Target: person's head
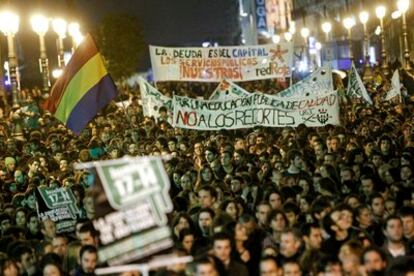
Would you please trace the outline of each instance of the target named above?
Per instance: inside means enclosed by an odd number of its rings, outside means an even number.
[[[361,189],[365,196],[368,197],[374,192],[375,188],[375,184],[372,176],[367,175],[363,175],[360,177],[361,183]]]
[[[296,224],[298,217],[300,213],[300,208],[293,202],[286,202],[283,207],[283,210],[286,215],[287,218],[289,223],[289,226],[292,227]]]
[[[61,234],[57,234],[52,240],[53,252],[58,255],[62,258],[67,254],[68,238],[65,236]]]
[[[28,275],[32,275],[35,271],[36,269],[35,262],[36,262],[32,248],[30,248],[30,246],[24,244],[20,244],[13,248],[10,254],[13,259],[18,263],[21,268],[21,271],[28,274]]]
[[[79,230],[79,239],[81,243],[82,246],[87,245],[98,246],[99,243],[98,234],[94,227],[92,223],[88,222],[82,225]]]
[[[96,267],[98,260],[98,255],[96,247],[92,245],[83,245],[80,250],[80,264],[83,272],[86,273],[93,273]]]
[[[384,199],[381,194],[377,193],[373,193],[369,199],[369,203],[373,213],[375,216],[383,218],[385,209]]]
[[[211,230],[215,214],[213,210],[209,208],[203,208],[201,209],[200,209],[197,217],[197,221],[199,229],[205,234],[209,234]]]
[[[213,187],[205,185],[206,186],[202,186],[198,192],[198,196],[200,201],[200,204],[202,208],[211,208],[215,202],[217,196],[216,191]]]
[[[399,216],[400,216],[403,223],[403,227],[404,233],[405,238],[410,239],[414,238],[414,208],[409,206],[403,206],[398,212]]]
[[[191,254],[191,251],[195,240],[195,236],[194,232],[190,229],[189,228],[185,228],[179,232],[179,240],[181,244],[181,245],[187,253],[187,254]]]
[[[268,202],[264,201],[262,202],[260,202],[256,207],[256,217],[258,222],[260,226],[264,227],[267,226],[268,218],[268,216],[271,210],[271,207]]]
[[[342,167],[340,170],[340,180],[342,184],[346,181],[353,181],[354,179],[354,173],[352,169],[353,168],[347,167]]]
[[[269,191],[266,197],[272,209],[280,209],[282,206],[282,198],[280,192],[279,192],[276,190],[273,190]]]
[[[61,268],[57,263],[53,262],[50,262],[44,265],[42,270],[43,276],[63,276],[64,274]]]
[[[283,276],[300,276],[302,275],[302,271],[300,266],[298,262],[296,261],[290,260],[286,262],[285,262],[282,267],[283,272]]]
[[[383,225],[384,229],[383,228],[384,235],[389,242],[398,243],[402,241],[403,239],[403,223],[400,217],[396,216],[389,216],[385,221]]]
[[[0,274],[6,276],[18,276],[19,274],[19,268],[16,262],[13,260],[9,258],[0,258]]]
[[[319,225],[318,223],[307,223],[302,226],[301,231],[302,237],[307,249],[318,250],[321,248],[322,242],[323,241],[322,234],[322,230]]]
[[[280,267],[275,258],[271,256],[266,256],[260,260],[260,276],[279,276],[280,274]]]
[[[362,249],[362,244],[358,241],[357,241],[352,240],[345,243],[340,247],[338,256],[342,263],[344,270],[348,273],[353,270],[354,267],[358,267],[360,263],[360,258],[362,253],[363,247]]]
[[[210,147],[206,148],[204,152],[205,158],[206,160],[209,164],[215,160],[216,160],[217,156],[217,152],[214,148]]]
[[[375,247],[368,247],[363,251],[362,256],[362,263],[368,273],[377,272],[385,270],[385,269],[387,265],[387,257],[385,253],[382,249]]]
[[[365,229],[371,226],[373,222],[373,218],[372,214],[371,209],[370,207],[366,205],[361,205],[363,206],[359,206],[356,210],[356,220],[358,221],[359,227]]]
[[[289,225],[288,220],[285,214],[282,210],[278,209],[274,209],[276,210],[272,210],[269,214],[269,225],[271,230],[275,232],[281,232],[285,230],[288,226]]]
[[[47,240],[51,241],[56,235],[56,226],[54,221],[48,218],[42,222],[41,227],[41,232],[46,240]]]
[[[26,224],[26,210],[23,208],[19,208],[16,210],[15,217],[15,222],[16,226],[20,227],[25,228]]]
[[[219,274],[218,270],[214,261],[211,257],[201,257],[195,260],[195,272],[197,276],[219,276]]]
[[[300,235],[296,230],[292,229],[287,229],[282,232],[281,236],[280,253],[281,254],[286,257],[291,257],[298,253],[299,250],[302,242]]]
[[[232,199],[227,199],[229,200],[225,200],[221,205],[221,210],[227,214],[235,220],[237,220],[238,216],[238,206],[236,201]]]
[[[11,227],[12,223],[12,219],[11,218],[7,213],[4,212],[0,214],[0,228],[2,233],[4,233],[7,229]]]
[[[231,242],[231,237],[226,234],[222,232],[214,235],[212,240],[213,242],[213,252],[214,256],[218,258],[224,265],[228,265],[231,259],[231,247],[232,249]]]
[[[302,169],[303,167],[303,156],[300,151],[296,150],[292,150],[288,152],[286,157],[289,163],[289,166],[292,166],[297,168],[298,169]]]
[[[232,157],[231,152],[225,151],[221,153],[220,159],[221,163],[223,166],[227,166],[231,165]]]
[[[40,228],[39,220],[36,212],[34,211],[33,211],[29,213],[27,217],[27,224],[26,222],[27,228],[31,234],[36,234],[39,232]]]

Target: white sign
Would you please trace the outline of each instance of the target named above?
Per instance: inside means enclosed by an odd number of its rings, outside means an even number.
[[[193,99],[186,97],[174,96],[173,101],[174,109],[173,126],[182,128],[202,130],[237,129],[244,128],[249,128],[257,126],[276,127],[295,127],[301,124],[312,127],[324,126],[328,124],[337,125],[340,123],[339,118],[339,112],[338,97],[336,92],[332,92],[324,95],[299,98],[291,98],[270,96],[258,93],[253,93],[249,96],[230,99],[222,101],[210,101]]]
[[[291,76],[293,44],[289,42],[256,46],[224,47],[202,48],[188,47],[190,48],[173,48],[150,46],[150,55],[154,78],[157,81],[188,81],[211,82],[219,82],[225,79],[233,81],[246,81],[273,78],[283,78]]]

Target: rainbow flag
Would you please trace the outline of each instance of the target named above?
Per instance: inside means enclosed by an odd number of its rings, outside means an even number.
[[[49,99],[44,103],[44,108],[51,112],[54,116],[63,123],[76,134],[79,134],[83,128],[85,128],[89,121],[116,96],[118,92],[112,79],[105,68],[103,60],[91,36],[88,34],[82,43],[76,50],[66,67],[65,67],[61,76],[52,88]]]

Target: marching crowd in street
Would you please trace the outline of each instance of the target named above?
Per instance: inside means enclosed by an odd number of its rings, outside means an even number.
[[[316,128],[301,126],[294,128],[256,128],[238,130],[198,131],[173,128],[168,122],[167,111],[157,120],[143,116],[138,88],[123,87],[117,101],[129,99],[130,104],[122,109],[112,103],[76,137],[40,107],[43,98],[39,90],[25,90],[20,99],[20,106],[7,107],[3,104],[0,114],[0,181],[1,185],[0,216],[0,275],[94,275],[94,269],[101,265],[98,259],[99,235],[91,221],[95,216],[94,199],[87,189],[94,184],[87,172],[73,169],[74,163],[118,158],[124,156],[168,155],[172,158],[164,164],[171,183],[170,194],[175,209],[170,215],[171,231],[175,244],[172,251],[180,256],[192,255],[195,261],[186,265],[176,265],[157,271],[155,275],[287,275],[414,275],[414,130],[414,101],[410,97],[414,92],[409,86],[403,99],[392,102],[382,101],[389,86],[385,77],[376,76],[366,86],[375,103],[371,106],[358,99],[343,98],[341,106],[341,125]],[[73,233],[56,233],[55,223],[49,219],[42,221],[37,217],[35,189],[40,186],[65,187],[72,190],[82,211]],[[213,85],[186,83],[158,83],[158,89],[166,95],[208,96],[214,89]],[[287,87],[267,80],[241,83],[247,90],[274,93]],[[336,80],[336,88],[343,89],[342,81]]]

